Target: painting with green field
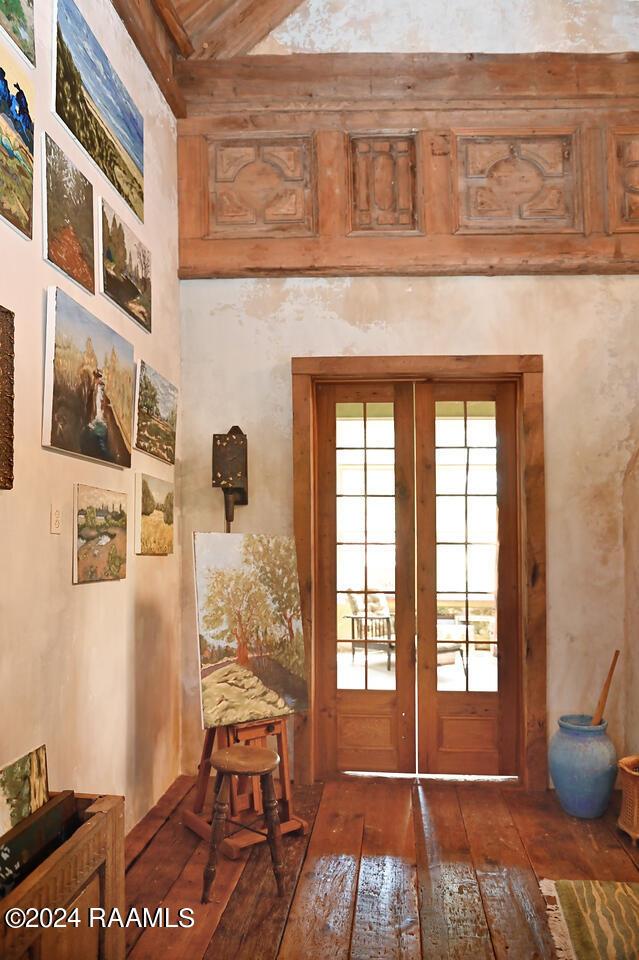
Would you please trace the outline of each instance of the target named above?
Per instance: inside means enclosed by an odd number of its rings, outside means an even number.
[[[201,684],[202,720],[205,728],[285,716],[308,708],[304,645],[295,543],[293,538],[252,534],[194,533],[195,572]]]
[[[139,449],[170,464],[175,464],[175,454],[178,392],[176,387],[153,369],[144,361],[140,361],[138,378],[136,435],[135,446]]]
[[[0,837],[46,803],[49,798],[46,753],[46,747],[43,745],[0,769]]]
[[[174,515],[174,485],[170,482],[159,479],[143,473],[136,476],[136,554],[148,556],[165,556],[173,553]]]
[[[33,220],[34,138],[34,126],[31,114],[33,89],[31,72],[16,52],[0,41],[0,215],[27,238],[32,238]]]
[[[0,0],[0,26],[31,64],[35,66],[35,48],[33,0]]]
[[[151,257],[149,251],[107,203],[102,200],[102,292],[150,333],[152,328],[151,315],[152,298],[151,283]]]
[[[91,293],[95,292],[93,188],[90,182],[70,160],[49,135],[45,133],[45,169],[46,191],[44,241],[46,258]]]
[[[111,580],[120,580],[126,578],[127,538],[127,497],[125,493],[112,491],[82,484],[75,484],[74,513],[76,528],[76,537],[74,553],[73,580],[75,584]]]
[[[67,452],[124,467],[130,467],[135,383],[135,365],[132,345],[59,288],[49,288],[44,386],[43,445]]]
[[[57,46],[54,108],[59,117],[139,218],[143,221],[144,183],[144,126],[141,114],[73,0],[57,0]]]

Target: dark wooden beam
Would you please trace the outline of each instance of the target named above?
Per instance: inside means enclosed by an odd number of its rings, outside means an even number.
[[[158,15],[177,46],[181,54],[185,57],[191,56],[194,52],[194,47],[176,10],[172,0],[152,0],[153,5]]]
[[[211,59],[193,59],[176,63],[176,77],[188,103],[190,114],[220,112],[225,104],[234,104],[239,111],[253,106],[293,106],[296,110],[351,109],[356,105],[376,103],[390,109],[424,102],[466,105],[484,100],[522,103],[538,100],[553,104],[597,98],[613,98],[619,106],[626,99],[639,99],[639,53],[588,55],[552,53],[510,55],[494,54],[322,54],[275,56],[235,56],[233,60]]]
[[[133,0],[112,0],[113,5],[123,22],[128,32],[146,63],[175,116],[181,118],[186,116],[186,103],[173,72],[173,55],[167,51],[165,55],[160,49],[149,26],[148,19],[145,19],[141,11],[141,6]]]
[[[195,57],[206,60],[230,58],[246,54],[262,40],[301,4],[301,0],[236,0],[209,22],[194,39],[196,50]]]

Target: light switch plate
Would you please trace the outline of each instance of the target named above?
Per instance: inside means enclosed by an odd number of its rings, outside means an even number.
[[[62,533],[63,521],[63,515],[61,507],[53,503],[51,504],[50,521],[50,533],[54,535],[58,535]]]

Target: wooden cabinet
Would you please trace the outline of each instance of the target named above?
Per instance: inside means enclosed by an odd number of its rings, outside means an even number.
[[[117,924],[107,927],[87,923],[89,908],[104,908],[106,919],[115,907],[125,918],[124,875],[124,798],[107,796],[93,798],[78,796],[76,800],[79,824],[74,832],[0,902],[0,956],[6,960],[123,960],[125,953],[125,930]],[[5,922],[5,916],[11,908],[28,909],[65,908],[70,912],[74,907],[78,908],[79,925],[44,929],[40,927],[11,929]]]
[[[422,274],[637,273],[639,262],[639,54],[408,55],[331,55],[239,58],[228,62],[178,62],[176,75],[187,102],[187,117],[178,121],[179,143],[180,275],[184,278],[292,274]]]

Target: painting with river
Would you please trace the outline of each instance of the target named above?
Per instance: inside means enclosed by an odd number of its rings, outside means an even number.
[[[132,345],[58,288],[50,288],[48,309],[43,428],[43,445],[124,467],[130,467],[133,423],[133,402],[135,386],[135,365]]]
[[[74,514],[76,525],[76,547],[74,553],[74,583],[84,583],[108,580],[118,580],[126,578],[127,534],[127,497],[125,493],[107,490],[78,483],[75,488]]]

